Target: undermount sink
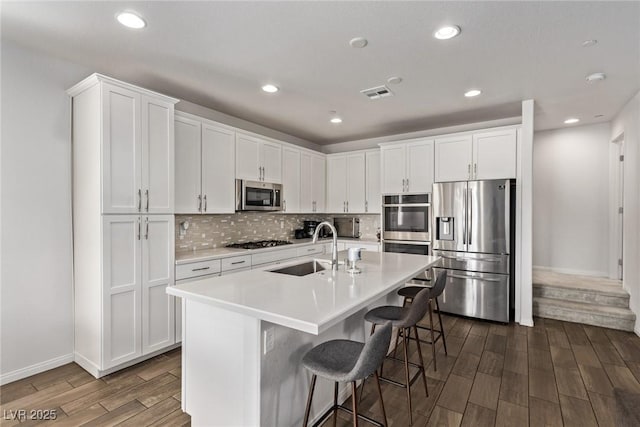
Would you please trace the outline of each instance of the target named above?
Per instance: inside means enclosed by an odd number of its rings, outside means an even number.
[[[296,276],[304,276],[322,271],[326,269],[319,262],[314,260],[290,266],[269,271],[276,273],[291,275]]]

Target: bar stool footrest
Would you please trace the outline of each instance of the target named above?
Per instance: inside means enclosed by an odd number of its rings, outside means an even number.
[[[349,408],[339,404],[331,407],[326,411],[322,415],[313,425],[313,427],[317,427],[321,425],[331,415],[339,409],[344,411],[353,416],[353,411]],[[358,418],[363,420],[378,427],[386,427],[385,425],[373,419],[362,414],[358,413],[357,416]]]

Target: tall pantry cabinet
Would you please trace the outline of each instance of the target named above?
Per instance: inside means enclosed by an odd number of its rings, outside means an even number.
[[[92,374],[98,377],[143,359],[175,344],[174,301],[165,290],[174,280],[174,106],[178,100],[94,73],[67,91],[72,98],[73,192],[75,361]]]

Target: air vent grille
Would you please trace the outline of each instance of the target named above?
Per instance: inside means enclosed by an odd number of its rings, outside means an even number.
[[[386,97],[393,96],[393,93],[387,86],[383,85],[381,86],[363,90],[361,92],[370,99],[374,100]]]

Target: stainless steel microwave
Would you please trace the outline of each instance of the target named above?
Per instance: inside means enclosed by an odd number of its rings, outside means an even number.
[[[278,211],[282,210],[282,184],[269,183],[258,181],[236,180],[236,211]]]

